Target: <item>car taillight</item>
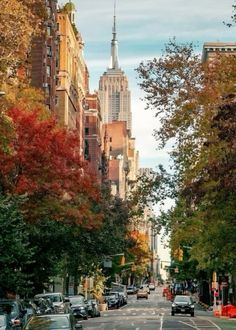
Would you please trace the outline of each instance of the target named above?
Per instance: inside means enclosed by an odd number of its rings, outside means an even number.
[[[21,321],[19,319],[16,319],[12,320],[13,327],[14,326],[20,326],[21,325]]]

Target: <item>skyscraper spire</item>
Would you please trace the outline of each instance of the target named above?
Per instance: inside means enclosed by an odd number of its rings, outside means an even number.
[[[110,69],[119,69],[118,56],[118,42],[116,38],[116,0],[114,2],[114,16],[113,29],[112,33],[113,37],[111,43],[111,58]]]

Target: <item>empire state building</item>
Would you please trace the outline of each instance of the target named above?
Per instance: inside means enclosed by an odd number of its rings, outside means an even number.
[[[121,69],[119,65],[118,56],[118,43],[116,35],[116,13],[114,7],[114,22],[112,34],[113,35],[111,43],[111,58],[110,65],[106,72],[100,77],[98,94],[99,96],[101,107],[101,112],[103,123],[110,123],[116,121],[125,121],[127,124],[127,129],[131,130],[132,117],[131,110],[131,99],[130,92],[128,86],[128,80],[125,74]]]

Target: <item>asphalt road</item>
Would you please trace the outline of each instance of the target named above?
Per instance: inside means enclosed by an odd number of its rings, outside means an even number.
[[[195,317],[180,315],[171,316],[171,303],[162,297],[162,288],[158,288],[149,295],[149,299],[136,299],[136,295],[129,295],[128,304],[120,309],[109,310],[101,313],[101,317],[89,319],[82,322],[84,329],[89,330],[168,330],[185,330],[189,329],[206,330],[236,330],[236,320],[229,320],[217,319],[212,316],[212,312],[207,312],[202,310],[196,304]]]

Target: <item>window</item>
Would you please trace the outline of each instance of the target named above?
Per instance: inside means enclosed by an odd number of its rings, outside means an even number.
[[[52,50],[51,46],[47,46],[47,56],[50,57],[52,56]]]
[[[47,77],[50,77],[51,75],[51,66],[49,65],[47,65]]]
[[[46,96],[50,96],[50,85],[47,85],[45,89]]]
[[[50,36],[52,35],[52,27],[51,26],[47,26],[47,35]]]
[[[52,14],[52,8],[51,7],[47,7],[47,10],[48,18],[51,18]]]
[[[85,135],[89,135],[89,128],[87,127],[85,127]]]

